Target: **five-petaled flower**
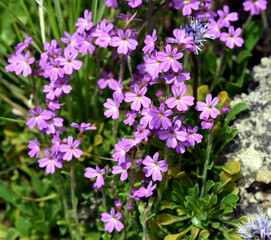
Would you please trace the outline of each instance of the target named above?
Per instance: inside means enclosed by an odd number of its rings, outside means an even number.
[[[61,144],[59,148],[59,151],[63,153],[64,153],[63,160],[71,161],[73,157],[78,158],[82,157],[83,151],[77,148],[80,144],[81,146],[81,141],[77,140],[73,141],[73,137],[72,136],[68,136],[67,140],[67,144]]]
[[[119,220],[122,218],[122,214],[119,212],[115,214],[115,209],[113,208],[111,208],[110,214],[108,213],[102,213],[101,221],[108,223],[105,226],[105,230],[111,233],[113,232],[114,228],[119,232],[124,228],[124,226],[122,222]]]

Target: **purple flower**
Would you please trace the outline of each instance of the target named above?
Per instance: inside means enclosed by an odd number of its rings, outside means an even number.
[[[64,37],[60,38],[60,39],[62,42],[67,44],[67,46],[69,46],[73,48],[77,48],[78,46],[78,33],[76,32],[72,34],[74,35],[70,36],[70,34],[68,32],[64,31],[64,34],[66,38],[62,38]]]
[[[151,121],[152,126],[156,129],[160,128],[161,124],[164,129],[166,129],[172,126],[172,124],[169,118],[167,117],[169,116],[173,113],[172,112],[171,110],[165,110],[165,105],[162,103],[161,102],[159,109],[155,108],[150,108],[150,112],[149,115],[154,118]]]
[[[118,0],[106,0],[105,3],[106,7],[111,7],[115,9],[118,8]]]
[[[52,153],[58,154],[57,153],[59,152],[59,148],[61,144],[61,140],[59,136],[59,130],[54,136],[53,134],[53,139],[51,141],[53,145],[51,149]]]
[[[219,114],[220,116],[220,111],[216,108],[215,107],[219,101],[219,99],[220,98],[216,97],[212,100],[212,96],[211,94],[207,94],[206,97],[206,103],[204,102],[198,101],[196,107],[194,108],[198,111],[202,111],[202,113],[200,115],[200,119],[204,119],[204,118],[208,119],[209,117],[210,116],[215,119]]]
[[[144,129],[146,128],[140,125],[138,123],[136,127],[137,131],[132,134],[134,135],[136,139],[138,139],[142,140],[146,142],[148,139],[149,134],[150,136],[150,130],[146,129]]]
[[[85,55],[87,54],[87,50],[90,54],[94,54],[93,53],[95,49],[95,46],[91,43],[92,39],[92,36],[90,34],[88,35],[84,32],[82,36],[78,36],[78,44],[79,52],[83,54],[81,55]]]
[[[114,47],[118,47],[117,52],[120,54],[127,54],[128,52],[128,50],[135,50],[138,43],[136,40],[132,39],[130,39],[132,32],[130,29],[127,29],[125,33],[124,33],[122,29],[118,29],[117,32],[118,36],[113,37],[112,40],[112,46]]]
[[[248,217],[248,222],[246,222],[242,221],[243,224],[239,224],[237,225],[238,229],[235,231],[239,234],[238,235],[245,239],[249,240],[254,239],[271,239],[271,221],[268,216],[255,214]]]
[[[138,7],[142,5],[142,0],[125,0],[127,1],[129,6],[133,8],[134,8]]]
[[[194,45],[193,38],[193,36],[188,36],[187,38],[186,33],[184,29],[174,29],[173,32],[173,34],[175,38],[171,38],[171,37],[166,38],[166,42],[169,43],[175,43],[181,45],[188,45],[190,46],[186,46],[190,48]]]
[[[28,37],[30,38],[26,38],[24,41],[24,42],[18,44],[15,48],[16,55],[22,53],[24,49],[28,48],[29,45],[31,41],[33,41],[32,37]]]
[[[15,71],[15,74],[18,75],[22,73],[23,71],[23,76],[26,77],[32,73],[32,70],[30,66],[35,60],[35,58],[34,57],[30,57],[30,51],[26,51],[28,52],[24,55],[23,55],[20,53],[11,56],[11,57],[8,61],[10,64],[5,67],[5,70],[8,72]]]
[[[55,171],[55,167],[60,168],[62,168],[62,163],[56,155],[55,153],[50,154],[49,150],[45,149],[44,152],[44,153],[46,157],[38,160],[39,166],[40,167],[42,168],[46,166],[46,172],[47,174],[52,173],[52,175]]]
[[[105,89],[108,85],[110,89],[112,89],[113,81],[117,81],[114,79],[114,75],[113,73],[109,73],[107,74],[104,70],[102,73],[103,78],[99,79],[97,83],[98,85],[101,89]]]
[[[132,112],[128,112],[126,115],[127,119],[126,119],[122,122],[124,122],[124,124],[131,126],[132,126],[138,114],[136,114],[138,113],[134,111]]]
[[[31,140],[29,141],[28,148],[31,149],[28,153],[28,154],[32,159],[35,155],[38,158],[40,154],[40,143],[35,136],[35,141],[31,141]]]
[[[80,131],[95,130],[98,128],[95,126],[91,126],[91,123],[86,123],[82,122],[80,125],[76,123],[73,122],[70,126],[78,128]]]
[[[138,85],[135,85],[134,90],[136,92],[129,92],[125,93],[125,102],[133,102],[131,106],[131,108],[132,110],[139,111],[141,107],[142,104],[144,106],[142,107],[148,108],[151,103],[151,100],[147,97],[143,95],[145,95],[147,91],[147,87],[145,86],[140,89],[139,89]]]
[[[210,22],[210,20],[215,18],[217,16],[216,12],[215,12],[211,10],[212,6],[212,1],[206,2],[208,1],[206,1],[204,6],[195,14],[195,17],[202,20],[203,21],[206,17]]]
[[[68,83],[70,79],[70,78],[71,77],[67,76],[63,78],[59,78],[58,80],[54,81],[53,87],[54,86],[55,88],[55,94],[57,98],[59,98],[63,95],[61,94],[69,94],[71,92],[72,88]]]
[[[203,46],[203,42],[208,41],[205,39],[213,39],[214,37],[214,35],[213,34],[209,34],[209,23],[201,22],[201,20],[192,18],[191,19],[189,23],[185,25],[186,36],[193,36],[194,40],[193,38],[194,44],[193,49],[191,48],[190,50],[187,48],[186,48],[188,51],[194,51],[195,54],[199,54],[197,53],[202,50],[201,49],[200,47]]]
[[[122,217],[122,215],[119,211],[116,215],[115,213],[115,209],[113,208],[111,208],[110,214],[108,213],[102,213],[101,221],[108,223],[105,226],[105,230],[112,234],[113,231],[115,227],[117,231],[120,232],[124,227],[123,223],[118,219],[121,219]]]
[[[91,36],[96,38],[95,43],[97,45],[101,47],[106,48],[107,48],[109,44],[111,47],[112,43],[112,37],[116,35],[115,34],[114,29],[113,31],[114,26],[112,23],[108,23],[108,25],[106,25],[107,21],[108,20],[104,19],[98,24],[97,24],[96,28],[91,32]]]
[[[148,188],[143,187],[139,187],[141,188],[135,192],[134,195],[137,197],[148,197],[152,195],[153,195],[153,190],[156,188],[157,184],[154,184],[152,187],[152,181],[150,181],[147,187]]]
[[[231,50],[236,44],[236,46],[241,47],[243,45],[244,41],[241,37],[237,37],[241,34],[242,30],[241,28],[237,28],[234,32],[234,27],[232,26],[230,26],[228,30],[230,32],[226,33],[225,32],[221,33],[220,41],[221,40],[226,42],[226,46],[230,48]]]
[[[126,20],[130,20],[132,18],[132,14],[127,14],[121,13],[115,18],[125,19]],[[133,18],[132,21],[142,21],[142,19],[138,18]]]
[[[224,5],[223,8],[223,12],[222,10],[218,10],[217,13],[220,17],[218,21],[218,24],[222,27],[228,27],[226,28],[230,27],[230,21],[237,21],[238,19],[238,14],[239,13],[235,12],[230,13],[229,11],[229,7],[228,5]]]
[[[186,141],[187,137],[187,135],[186,131],[185,131],[180,128],[182,124],[183,123],[179,120],[177,120],[174,125],[173,127],[169,127],[168,129],[159,131],[158,134],[159,139],[163,140],[167,140],[166,143],[167,147],[171,148],[175,148],[177,145],[178,141],[182,141],[182,142]]]
[[[155,43],[157,39],[156,33],[156,29],[154,29],[152,35],[153,36],[147,35],[145,41],[144,39],[144,43],[147,45],[142,49],[144,53],[145,55],[148,51],[148,53],[152,53],[152,51],[153,51],[155,47]]]
[[[202,140],[203,136],[200,134],[196,133],[198,129],[198,128],[196,125],[192,130],[191,125],[188,125],[187,128],[187,134],[188,132],[187,139],[188,143],[192,146],[195,146],[195,142],[200,143]]]
[[[153,181],[159,180],[157,181],[162,181],[162,176],[161,172],[165,172],[168,171],[168,165],[165,160],[157,161],[160,153],[156,152],[152,159],[148,154],[145,158],[143,162],[144,166],[145,165],[142,170],[145,174],[146,177],[148,177],[152,176]]]
[[[114,203],[115,205],[118,209],[122,207],[122,201],[120,200],[116,200]]]
[[[64,160],[71,161],[73,157],[78,158],[80,158],[82,156],[83,152],[82,150],[76,148],[80,145],[81,145],[81,141],[80,141],[76,139],[73,143],[73,138],[72,136],[68,136],[67,140],[67,144],[61,144],[59,148],[59,151],[63,153],[65,153],[63,157]]]
[[[87,178],[95,178],[96,176],[96,181],[93,185],[93,187],[97,189],[98,190],[105,184],[103,176],[105,173],[105,169],[100,169],[100,168],[96,163],[96,169],[90,167],[86,168],[86,171],[84,175]]]
[[[152,121],[153,117],[150,114],[150,110],[153,107],[148,108],[143,108],[142,112],[141,110],[141,115],[145,116],[140,119],[140,123],[145,129],[149,123],[149,128],[151,129],[155,128],[154,127],[151,121]]]
[[[147,57],[145,60],[145,71],[154,78],[158,77],[158,75],[161,71],[162,70],[160,64],[161,66],[161,60],[160,62],[157,58],[157,52],[158,51],[154,50],[151,57]]]
[[[248,0],[244,2],[243,3],[244,11],[250,11],[250,14],[253,15],[258,15],[260,14],[260,10],[265,10],[267,7],[267,1],[265,0]]]
[[[223,106],[221,109],[221,113],[225,113],[229,111],[229,106]]]
[[[124,100],[124,95],[122,89],[123,91],[123,83],[122,85],[121,80],[120,78],[118,82],[116,81],[112,81],[111,88],[112,86],[112,90],[114,90],[113,97],[115,102],[119,104]]]
[[[52,110],[60,109],[61,105],[60,105],[58,100],[56,99],[52,99],[54,100],[48,99],[46,98],[45,100],[49,109]]]
[[[36,123],[39,129],[40,130],[41,130],[47,127],[47,125],[46,120],[50,119],[52,116],[52,112],[45,109],[43,111],[42,108],[40,105],[35,108],[30,110],[29,109],[29,114],[33,117],[29,119],[28,119],[26,123],[31,129],[35,127]]]
[[[44,85],[44,87],[43,92],[46,93],[46,98],[52,100],[54,100],[56,97],[55,90],[56,92],[56,88],[53,81],[52,83],[51,81],[50,85]]]
[[[113,166],[113,169],[112,174],[117,174],[121,173],[121,175],[120,180],[123,181],[127,179],[128,178],[128,174],[127,171],[131,166],[131,162],[127,162],[125,163],[121,163],[121,164],[117,166]]]
[[[167,52],[161,52],[163,51],[158,52],[157,56],[157,60],[162,62],[161,63],[160,68],[165,72],[169,70],[170,68],[175,72],[176,72],[180,69],[182,69],[182,64],[176,60],[183,57],[183,53],[181,52],[177,53],[178,49],[177,47],[172,50],[171,49],[171,45],[169,44],[167,44],[165,50]]]
[[[64,76],[64,69],[60,67],[60,61],[56,61],[50,60],[50,64],[46,65],[44,70],[45,72],[46,77],[50,77],[51,82],[52,81],[56,81],[58,78],[59,77],[63,78]]]
[[[83,64],[81,61],[77,60],[76,59],[78,55],[78,51],[70,47],[66,47],[64,51],[64,59],[62,56],[56,59],[60,61],[60,65],[65,67],[63,67],[65,74],[71,75],[72,74],[74,69],[76,70],[80,70]]]
[[[177,106],[177,110],[182,112],[188,110],[188,107],[186,106],[192,106],[194,103],[194,97],[190,96],[185,96],[186,90],[187,90],[187,86],[184,84],[182,84],[179,88],[175,86],[172,86],[172,90],[174,97],[170,98],[165,101],[166,105],[170,108],[175,108],[173,107]]]
[[[222,27],[219,23],[212,19],[211,19],[209,24],[208,27],[210,28],[207,33],[210,34],[214,35],[213,36],[213,39],[219,38],[221,35],[221,31],[220,31]]]
[[[61,118],[55,118],[53,114],[52,119],[51,117],[48,121],[47,119],[47,123],[46,134],[55,134],[56,130],[57,130],[56,127],[62,127],[63,125],[63,121],[65,121]]]
[[[128,203],[126,207],[128,211],[132,211],[133,210],[133,206],[132,203]]]
[[[212,128],[214,124],[213,119],[208,119],[204,118],[204,121],[201,122],[202,129],[211,129]]]
[[[174,85],[178,87],[179,86],[183,83],[183,79],[184,80],[186,81],[190,79],[190,72],[184,71],[183,73],[181,68],[179,71],[175,73],[171,73],[169,74],[163,75],[163,77],[166,81],[167,84],[172,84],[170,83],[174,82]]]
[[[185,17],[187,15],[191,15],[192,13],[192,8],[193,10],[197,10],[199,9],[200,1],[196,0],[173,0],[175,10],[176,9],[184,8],[182,9],[182,13]]]
[[[112,100],[113,99],[107,98],[107,102],[105,104],[104,102],[104,107],[107,108],[109,108],[104,112],[104,116],[105,114],[106,118],[108,118],[112,116],[112,119],[118,119],[119,117],[119,103]]]
[[[121,163],[125,163],[126,155],[127,152],[131,149],[133,140],[131,139],[124,138],[116,144],[115,145],[115,151],[116,151],[112,156],[114,159],[114,161],[118,161],[120,166]]]
[[[93,26],[93,22],[91,22],[92,13],[90,12],[86,9],[84,12],[84,18],[78,18],[77,23],[74,25],[78,27],[77,30],[77,32],[82,33],[85,31],[89,31],[92,27]]]

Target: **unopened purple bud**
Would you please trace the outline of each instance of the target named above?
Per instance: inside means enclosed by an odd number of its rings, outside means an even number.
[[[158,98],[162,98],[163,94],[162,90],[160,90],[155,93]]]
[[[122,201],[121,200],[117,200],[115,201],[115,205],[117,208],[121,208],[122,206]]]
[[[142,166],[143,160],[144,159],[140,159],[136,161],[136,165],[140,166],[141,164]]]
[[[129,211],[133,210],[133,206],[130,202],[129,205],[128,203],[126,207],[127,209]]]
[[[224,106],[221,108],[221,112],[224,113],[228,112],[229,110],[229,106]]]

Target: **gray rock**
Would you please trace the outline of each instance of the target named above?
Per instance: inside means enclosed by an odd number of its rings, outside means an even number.
[[[248,105],[248,110],[238,115],[233,121],[232,128],[238,128],[238,135],[233,141],[228,144],[224,152],[225,152],[226,161],[229,162],[234,160],[239,162],[241,166],[241,178],[238,182],[240,192],[239,211],[240,215],[248,215],[254,213],[264,213],[271,217],[271,57],[269,58],[263,58],[259,66],[254,67],[252,75],[253,75],[253,80],[250,86],[249,94],[242,94],[234,98],[230,103],[231,108],[240,102],[244,102]]]

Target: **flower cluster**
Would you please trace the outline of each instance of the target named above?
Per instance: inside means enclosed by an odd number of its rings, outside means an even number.
[[[188,36],[194,36],[194,40],[196,44],[196,51],[200,50],[199,45],[202,45],[202,40],[205,38],[214,38],[212,39],[220,38],[221,42],[225,42],[227,47],[232,49],[235,45],[239,47],[243,46],[244,40],[240,37],[239,37],[242,31],[241,28],[234,29],[234,28],[230,23],[238,21],[238,12],[230,12],[229,5],[224,5],[222,10],[220,9],[215,12],[211,10],[213,1],[206,1],[192,0],[188,1],[182,0],[173,0],[175,10],[182,8],[182,14],[185,16],[193,16],[197,19],[200,19],[195,21],[191,20],[190,24],[185,27]],[[251,11],[251,14],[259,14],[259,9],[265,9],[267,3],[265,0],[261,0],[255,1],[250,0],[243,3],[245,11]],[[204,21],[202,20],[207,19],[210,23],[206,23],[202,24],[199,20]],[[229,29],[226,31],[222,31],[222,29]],[[217,20],[214,18],[219,17]]]
[[[197,11],[196,18],[192,18],[184,27],[174,29],[171,36],[165,38],[164,43],[158,42],[155,28],[151,35],[146,36],[142,50],[143,60],[141,64],[137,65],[137,73],[131,73],[131,82],[124,81],[122,73],[116,80],[114,74],[107,68],[103,68],[102,77],[96,82],[100,89],[110,88],[112,94],[103,105],[105,109],[104,114],[106,118],[116,121],[122,116],[127,118],[122,123],[133,127],[133,137],[122,139],[115,143],[113,156],[114,164],[108,174],[119,175],[121,181],[129,180],[132,184],[127,210],[132,211],[132,201],[144,201],[154,194],[158,183],[166,179],[169,164],[165,154],[160,161],[158,151],[144,155],[143,147],[151,138],[155,138],[166,146],[167,151],[173,149],[180,154],[202,142],[204,129],[211,129],[220,113],[228,110],[224,108],[220,112],[217,106],[219,98],[207,93],[205,102],[198,101],[194,97],[189,95],[186,82],[190,80],[190,73],[185,71],[182,60],[187,51],[197,55],[204,43],[208,39],[220,38],[230,48],[243,45],[243,40],[238,36],[242,33],[240,28],[234,30],[230,23],[238,20],[238,13],[230,13],[228,5],[216,13],[210,10],[212,1],[185,0],[173,0],[175,10],[182,8],[183,15],[191,15],[193,11]],[[29,141],[29,156],[38,158],[39,167],[46,167],[46,173],[54,173],[56,168],[62,168],[65,161],[70,161],[83,155],[83,151],[79,148],[85,131],[97,129],[89,123],[71,123],[70,126],[78,129],[80,133],[77,140],[73,136],[61,137],[66,131],[64,124],[64,119],[59,116],[61,107],[61,98],[73,91],[70,83],[71,75],[82,68],[83,63],[79,57],[89,54],[93,54],[97,48],[113,48],[112,56],[116,62],[121,61],[120,65],[132,58],[133,51],[138,47],[137,35],[138,31],[127,26],[123,29],[117,27],[103,19],[95,25],[92,21],[92,13],[85,9],[84,16],[79,18],[76,23],[77,31],[71,34],[65,31],[60,43],[55,40],[44,44],[44,51],[37,62],[28,49],[32,38],[27,39],[15,48],[15,53],[8,61],[7,71],[14,71],[17,75],[23,73],[25,77],[32,74],[31,63],[35,67],[34,74],[48,80],[43,89],[45,96],[45,105],[39,105],[29,111],[30,117],[26,123],[31,130],[36,126],[43,133],[49,136],[50,142],[43,146],[36,137],[34,141]],[[118,214],[113,207],[109,213],[102,213],[101,221],[106,222],[105,230],[111,233],[115,229],[120,232],[123,228],[121,206],[117,206]],[[88,178],[95,178],[94,189],[99,190],[105,185],[105,169],[96,164],[95,168],[87,167],[84,176]],[[200,111],[201,128],[194,123],[187,124],[187,115],[194,110]],[[139,7],[143,4],[142,0],[127,0],[128,5],[133,8]],[[118,8],[118,0],[105,0],[106,7]],[[151,97],[150,89],[159,88],[155,97]],[[122,14],[118,17],[130,20],[131,16]],[[45,156],[39,159],[42,148]],[[228,33],[219,31],[223,28],[228,29]],[[206,17],[210,23],[202,22]],[[214,20],[217,15],[221,18]],[[132,19],[138,21],[142,19]]]
[[[248,222],[243,222],[243,224],[238,224],[238,228],[236,231],[241,237],[248,240],[257,239],[271,239],[271,221],[267,216],[263,215],[253,215],[248,217]]]

